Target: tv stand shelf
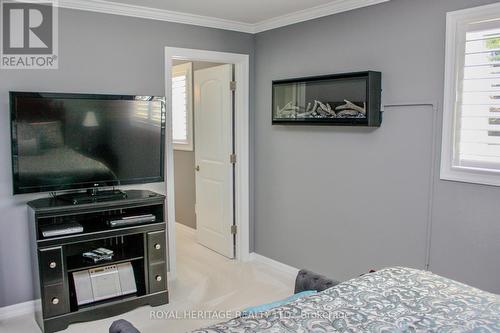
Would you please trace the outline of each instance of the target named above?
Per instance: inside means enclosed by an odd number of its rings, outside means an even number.
[[[95,263],[85,259],[80,254],[76,254],[71,256],[67,256],[67,271],[70,272],[78,271],[109,265],[113,265],[125,262],[130,262],[136,260],[143,260],[144,258],[143,253],[137,253],[137,251],[128,251],[125,249],[118,250],[114,248],[108,247],[114,251],[113,259],[109,260],[105,260]]]
[[[149,191],[129,190],[119,199],[77,204],[56,197],[38,199],[28,203],[29,211],[35,294],[41,301],[42,307],[37,310],[35,317],[43,332],[53,332],[65,329],[70,323],[95,320],[129,311],[139,306],[148,305],[156,306],[168,303],[168,292],[166,278],[168,254],[167,256],[165,196]],[[137,293],[101,300],[88,304],[78,305],[73,273],[101,267],[129,263],[133,269]],[[40,228],[53,225],[64,226],[65,223],[80,223],[83,227],[83,232],[64,236],[44,237]],[[111,228],[107,222],[112,219],[130,216],[139,216],[150,213],[156,219],[148,223]],[[84,258],[81,254],[102,247],[110,249],[115,253],[112,259],[94,263]]]

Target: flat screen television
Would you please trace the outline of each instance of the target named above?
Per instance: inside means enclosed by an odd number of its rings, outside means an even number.
[[[145,96],[19,92],[10,92],[11,130],[13,185],[13,194],[54,191],[145,183],[160,182],[164,179],[165,104],[163,97]]]

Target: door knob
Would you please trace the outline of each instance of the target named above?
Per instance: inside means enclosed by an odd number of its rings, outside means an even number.
[[[195,169],[196,171],[200,171],[200,168],[198,164]]]

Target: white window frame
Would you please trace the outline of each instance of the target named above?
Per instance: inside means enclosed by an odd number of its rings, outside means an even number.
[[[468,24],[483,21],[487,21],[500,17],[500,3],[495,4],[483,6],[447,13],[446,32],[446,54],[444,100],[442,140],[441,163],[440,178],[446,180],[500,186],[500,169],[496,170],[462,167],[453,165],[454,150],[456,145],[457,115],[456,109],[457,103],[457,94],[464,66],[465,58],[465,46],[466,28]]]
[[[192,62],[188,62],[183,64],[172,66],[172,77],[183,75],[187,76],[186,77],[187,100],[186,102],[187,140],[186,142],[173,142],[174,146],[174,150],[189,151],[193,151],[194,143],[193,118],[193,77]]]

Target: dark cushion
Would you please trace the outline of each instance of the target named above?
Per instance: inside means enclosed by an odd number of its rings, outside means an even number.
[[[64,140],[62,130],[62,126],[61,122],[55,121],[53,122],[49,122],[33,123],[31,124],[35,130],[38,135],[39,143],[41,149],[49,149],[63,147],[64,145]]]
[[[315,290],[319,292],[323,291],[336,285],[341,283],[335,280],[330,279],[319,274],[303,269],[298,272],[295,284],[295,294],[304,291],[311,290]]]
[[[110,327],[109,329],[109,333],[140,333],[131,323],[125,320],[121,319],[120,320],[114,321]]]

